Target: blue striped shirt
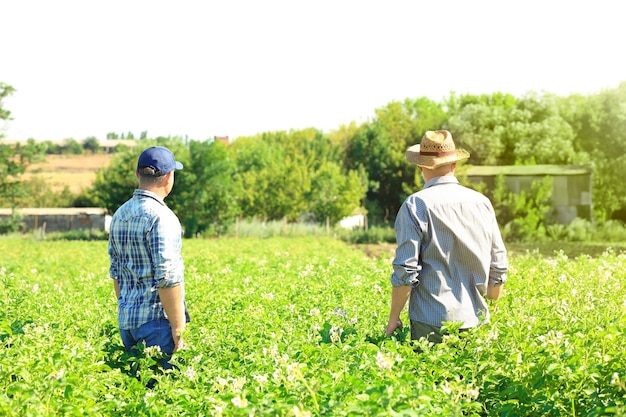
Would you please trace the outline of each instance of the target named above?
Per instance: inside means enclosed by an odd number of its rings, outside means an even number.
[[[488,307],[484,298],[488,282],[496,285],[503,284],[507,278],[508,263],[506,251],[491,202],[484,195],[460,185],[454,176],[441,176],[428,181],[422,190],[409,196],[400,208],[395,222],[397,246],[391,279],[392,286],[412,285],[409,306],[409,319],[438,327],[445,321],[462,322],[461,328],[475,327],[482,321],[489,321]]]
[[[181,253],[182,243],[181,225],[177,217],[155,193],[137,188],[131,198],[116,211],[111,222],[108,251],[110,258],[110,277],[119,281],[120,297],[118,301],[118,313],[119,327],[124,330],[135,329],[150,321],[166,317],[157,289],[182,285],[184,301],[184,267]]]

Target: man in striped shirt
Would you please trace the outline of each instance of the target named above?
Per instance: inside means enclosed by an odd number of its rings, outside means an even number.
[[[457,162],[468,158],[470,153],[456,148],[450,132],[443,130],[426,132],[420,144],[409,147],[406,156],[408,161],[418,166],[425,182],[424,188],[408,197],[400,208],[395,222],[397,245],[391,278],[392,290],[392,300],[386,334],[390,335],[403,326],[399,316],[409,298],[409,316],[411,324],[411,339],[425,338],[434,343],[442,342],[441,328],[444,322],[455,322],[460,324],[460,329],[472,328],[489,320],[489,310],[485,298],[496,299],[500,298],[508,267],[507,255],[492,205],[488,198],[478,192],[460,185],[454,174]]]
[[[182,240],[181,226],[177,216],[164,204],[164,199],[172,190],[174,183],[174,170],[184,168],[165,147],[150,147],[142,152],[138,160],[136,172],[139,184],[132,197],[115,212],[111,224],[108,251],[110,258],[110,272],[118,302],[118,318],[121,337],[126,350],[131,351],[135,345],[143,343],[148,347],[157,345],[165,356],[160,362],[165,369],[173,368],[169,361],[172,354],[182,346],[181,334],[185,328],[187,320],[184,298],[184,266],[181,254]]]

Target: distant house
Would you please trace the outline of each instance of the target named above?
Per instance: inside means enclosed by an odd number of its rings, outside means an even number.
[[[214,136],[214,141],[223,143],[224,144],[228,146],[230,143],[230,141],[229,136]]]
[[[106,214],[106,209],[100,208],[21,208],[16,211],[23,217],[22,220],[25,225],[25,231],[32,231],[41,229],[45,232],[63,232],[77,230],[86,230],[97,231],[108,230],[111,216]],[[12,209],[2,208],[0,211],[0,220],[4,220],[12,216]]]
[[[139,144],[136,140],[111,139],[105,140],[100,140],[99,145],[105,153],[114,153],[120,146],[135,147]]]
[[[468,166],[466,172],[468,180],[475,183],[484,183],[490,188],[495,187],[495,180],[498,175],[502,175],[507,186],[512,192],[519,193],[524,190],[529,190],[533,182],[548,176],[553,177],[553,187],[551,199],[552,207],[551,215],[558,223],[567,224],[576,218],[591,220],[592,216],[592,170],[590,166],[572,165],[533,165],[531,166]]]
[[[349,216],[344,218],[339,221],[339,226],[344,229],[365,228],[366,218],[364,214],[354,214],[356,215]]]

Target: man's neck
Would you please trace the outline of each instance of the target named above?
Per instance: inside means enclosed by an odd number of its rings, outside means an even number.
[[[162,199],[164,199],[167,195],[164,188],[162,187],[154,187],[138,186],[139,189],[151,192],[155,194]]]

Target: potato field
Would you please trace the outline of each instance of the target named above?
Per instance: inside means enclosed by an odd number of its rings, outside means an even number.
[[[502,299],[491,303],[492,322],[460,335],[452,326],[443,344],[433,347],[420,343],[423,353],[415,354],[407,326],[393,338],[383,337],[389,311],[391,260],[388,253],[376,258],[355,247],[329,238],[299,238],[184,240],[187,304],[192,318],[185,335],[187,349],[174,355],[179,369],[164,374],[153,366],[159,352],[148,348],[135,358],[123,351],[117,327],[116,302],[108,270],[107,242],[41,241],[5,237],[0,240],[0,416],[492,416],[626,416],[626,255],[609,250],[600,256],[581,256],[571,259],[560,252],[548,257],[533,253],[511,255],[508,281]],[[145,388],[149,380],[157,381],[153,389]],[[406,309],[402,319],[408,323]]]

